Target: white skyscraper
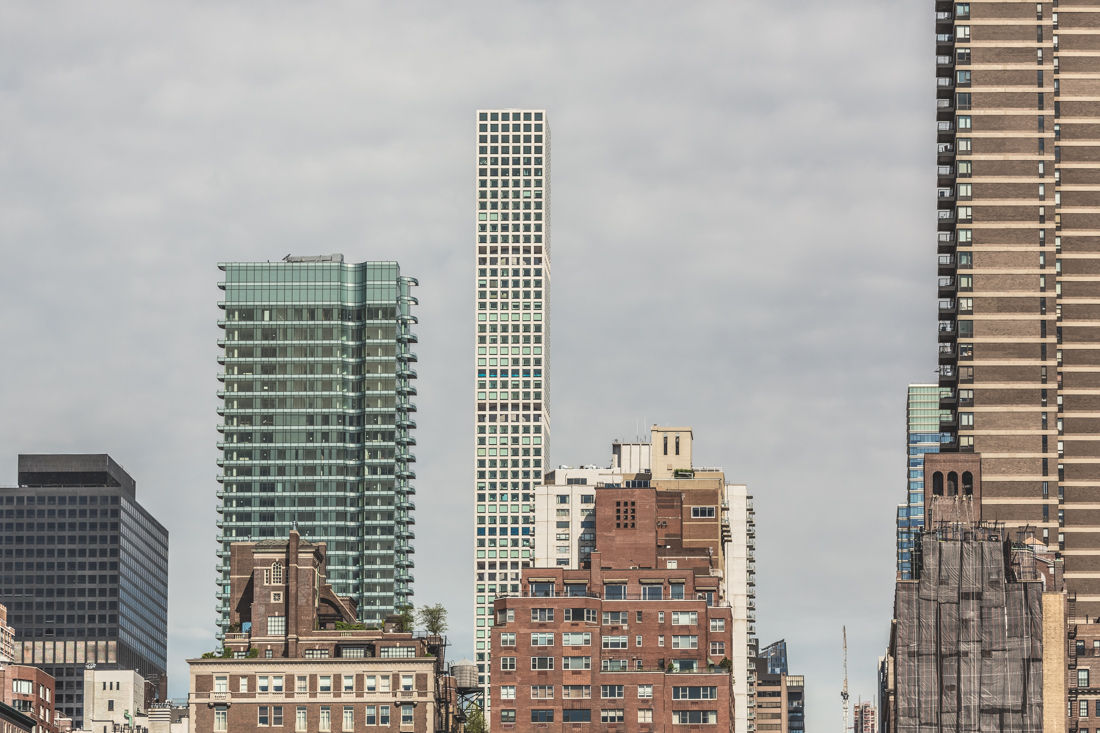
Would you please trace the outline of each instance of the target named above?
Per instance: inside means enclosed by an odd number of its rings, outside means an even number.
[[[490,684],[489,634],[493,600],[498,593],[519,591],[521,569],[530,566],[535,525],[533,487],[541,483],[549,452],[550,181],[550,129],[544,110],[478,110],[476,170],[477,283],[476,330],[475,524],[475,649],[480,684]]]

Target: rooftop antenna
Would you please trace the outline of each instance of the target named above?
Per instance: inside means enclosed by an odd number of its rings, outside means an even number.
[[[846,625],[843,628],[843,659],[844,679],[843,688],[841,692],[841,696],[843,709],[843,733],[847,733],[848,729],[848,706],[849,696],[848,687],[847,662]]]

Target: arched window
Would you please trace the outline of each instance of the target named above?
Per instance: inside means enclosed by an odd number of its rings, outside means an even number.
[[[947,496],[954,496],[958,495],[958,476],[956,472],[953,471],[948,473],[947,482]]]
[[[676,436],[675,437],[675,455],[680,455],[680,436],[678,435]]]
[[[664,436],[663,437],[663,455],[668,455],[668,436],[666,435]]]
[[[279,561],[275,561],[272,566],[271,570],[272,584],[283,584],[283,566]]]
[[[973,496],[973,477],[971,472],[967,471],[962,474],[962,491],[965,496]]]
[[[943,473],[938,471],[933,474],[933,495],[938,496],[943,496],[944,492],[943,481]]]

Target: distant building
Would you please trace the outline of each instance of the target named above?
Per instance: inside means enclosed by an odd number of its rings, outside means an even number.
[[[86,663],[109,669],[132,669],[161,686],[167,665],[168,531],[137,501],[135,480],[107,454],[88,455],[19,455],[17,487],[0,487],[0,507],[5,521],[0,527],[3,556],[0,598],[9,609],[8,620],[15,632],[14,663],[35,666],[57,680],[55,707],[79,728],[83,723],[83,674]]]
[[[443,670],[446,638],[400,631],[401,617],[390,615],[382,628],[357,623],[356,599],[337,595],[327,580],[327,545],[303,540],[294,529],[288,538],[232,544],[230,562],[230,630],[224,640],[227,658],[213,656],[190,660],[190,729],[198,731],[242,731],[270,727],[301,731],[346,731],[390,727],[422,733],[451,729],[455,713]]]
[[[761,656],[756,659],[756,706],[755,711],[756,731],[786,733],[804,733],[805,723],[805,700],[804,677],[800,675],[789,675],[786,670],[786,647],[784,642],[777,642],[783,644],[783,662],[779,663],[774,644],[767,647],[773,651],[769,657]],[[783,671],[769,672],[769,668]]]
[[[416,360],[412,289],[418,281],[402,275],[397,261],[345,263],[342,254],[323,256],[288,256],[277,262],[223,262],[225,300],[217,305],[224,310],[220,382],[219,466],[218,581],[219,636],[229,629],[229,560],[231,543],[286,536],[292,526],[313,542],[324,541],[329,549],[330,580],[340,596],[354,597],[361,621],[377,624],[411,600],[413,527],[414,431]]]
[[[606,559],[611,542],[616,553],[637,552],[649,565],[667,569],[690,566],[705,554],[715,566],[715,576],[721,579],[717,592],[732,611],[730,626],[733,640],[725,653],[735,668],[745,674],[735,674],[735,695],[751,704],[757,642],[755,638],[755,515],[746,485],[726,483],[723,469],[693,466],[693,432],[690,427],[651,427],[648,442],[613,442],[610,466],[563,466],[545,473],[543,484],[535,487],[534,568],[587,569],[598,546]],[[529,565],[524,560],[503,562],[490,550],[487,560],[480,550],[477,565],[479,579],[497,579],[497,594],[521,592],[520,577]],[[639,489],[654,503],[615,506],[614,495],[631,496]],[[735,723],[738,730],[752,730],[747,704],[736,710]],[[483,675],[491,663],[480,653],[478,660]],[[643,530],[656,526],[655,544]]]
[[[188,707],[174,705],[166,700],[166,691],[162,691],[135,672],[128,670],[105,670],[89,666],[84,672],[84,730],[94,733],[109,732],[132,733],[187,733]]]
[[[6,703],[0,702],[0,733],[33,733],[37,722],[32,718],[14,708]]]
[[[951,394],[951,390],[934,384],[909,384],[907,392],[906,415],[907,481],[905,502],[898,506],[896,522],[897,544],[897,579],[913,579],[912,553],[917,537],[925,524],[924,505],[924,479],[923,472],[924,456],[929,453],[939,453],[942,442],[951,440],[951,434],[940,431],[941,420],[950,420],[951,410],[939,408],[941,396]]]
[[[853,733],[877,733],[877,713],[875,705],[870,702],[857,702],[853,709]]]
[[[8,623],[8,608],[0,603],[0,664],[5,664],[13,662],[14,648],[14,630]]]
[[[782,674],[784,675],[788,673],[787,648],[785,640],[779,640],[761,649],[758,657],[766,661],[766,672],[769,674]]]

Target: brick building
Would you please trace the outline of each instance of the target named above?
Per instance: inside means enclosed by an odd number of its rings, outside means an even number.
[[[0,604],[0,663],[9,663],[13,661],[14,649],[14,629],[8,623],[8,611],[6,606]]]
[[[326,544],[305,542],[294,529],[288,538],[231,545],[230,632],[225,635],[225,657],[190,659],[190,730],[244,732],[269,727],[311,732],[385,727],[418,733],[448,729],[452,721],[445,687],[440,681],[446,642],[443,637],[426,637],[400,631],[400,617],[388,616],[383,629],[357,623],[356,600],[336,595],[326,580]]]
[[[535,568],[523,570],[520,592],[496,599],[491,633],[494,681],[490,703],[494,729],[534,730],[551,723],[595,723],[642,731],[662,730],[673,724],[713,725],[732,730],[737,705],[733,683],[733,612],[723,599],[721,531],[718,542],[707,547],[685,547],[683,526],[677,522],[659,527],[658,516],[677,516],[674,497],[659,496],[656,488],[595,488],[596,549],[583,569]]]
[[[59,715],[54,710],[55,696],[55,679],[37,667],[18,665],[0,664],[0,701],[34,720],[34,733],[56,733],[61,730],[59,723]]]

